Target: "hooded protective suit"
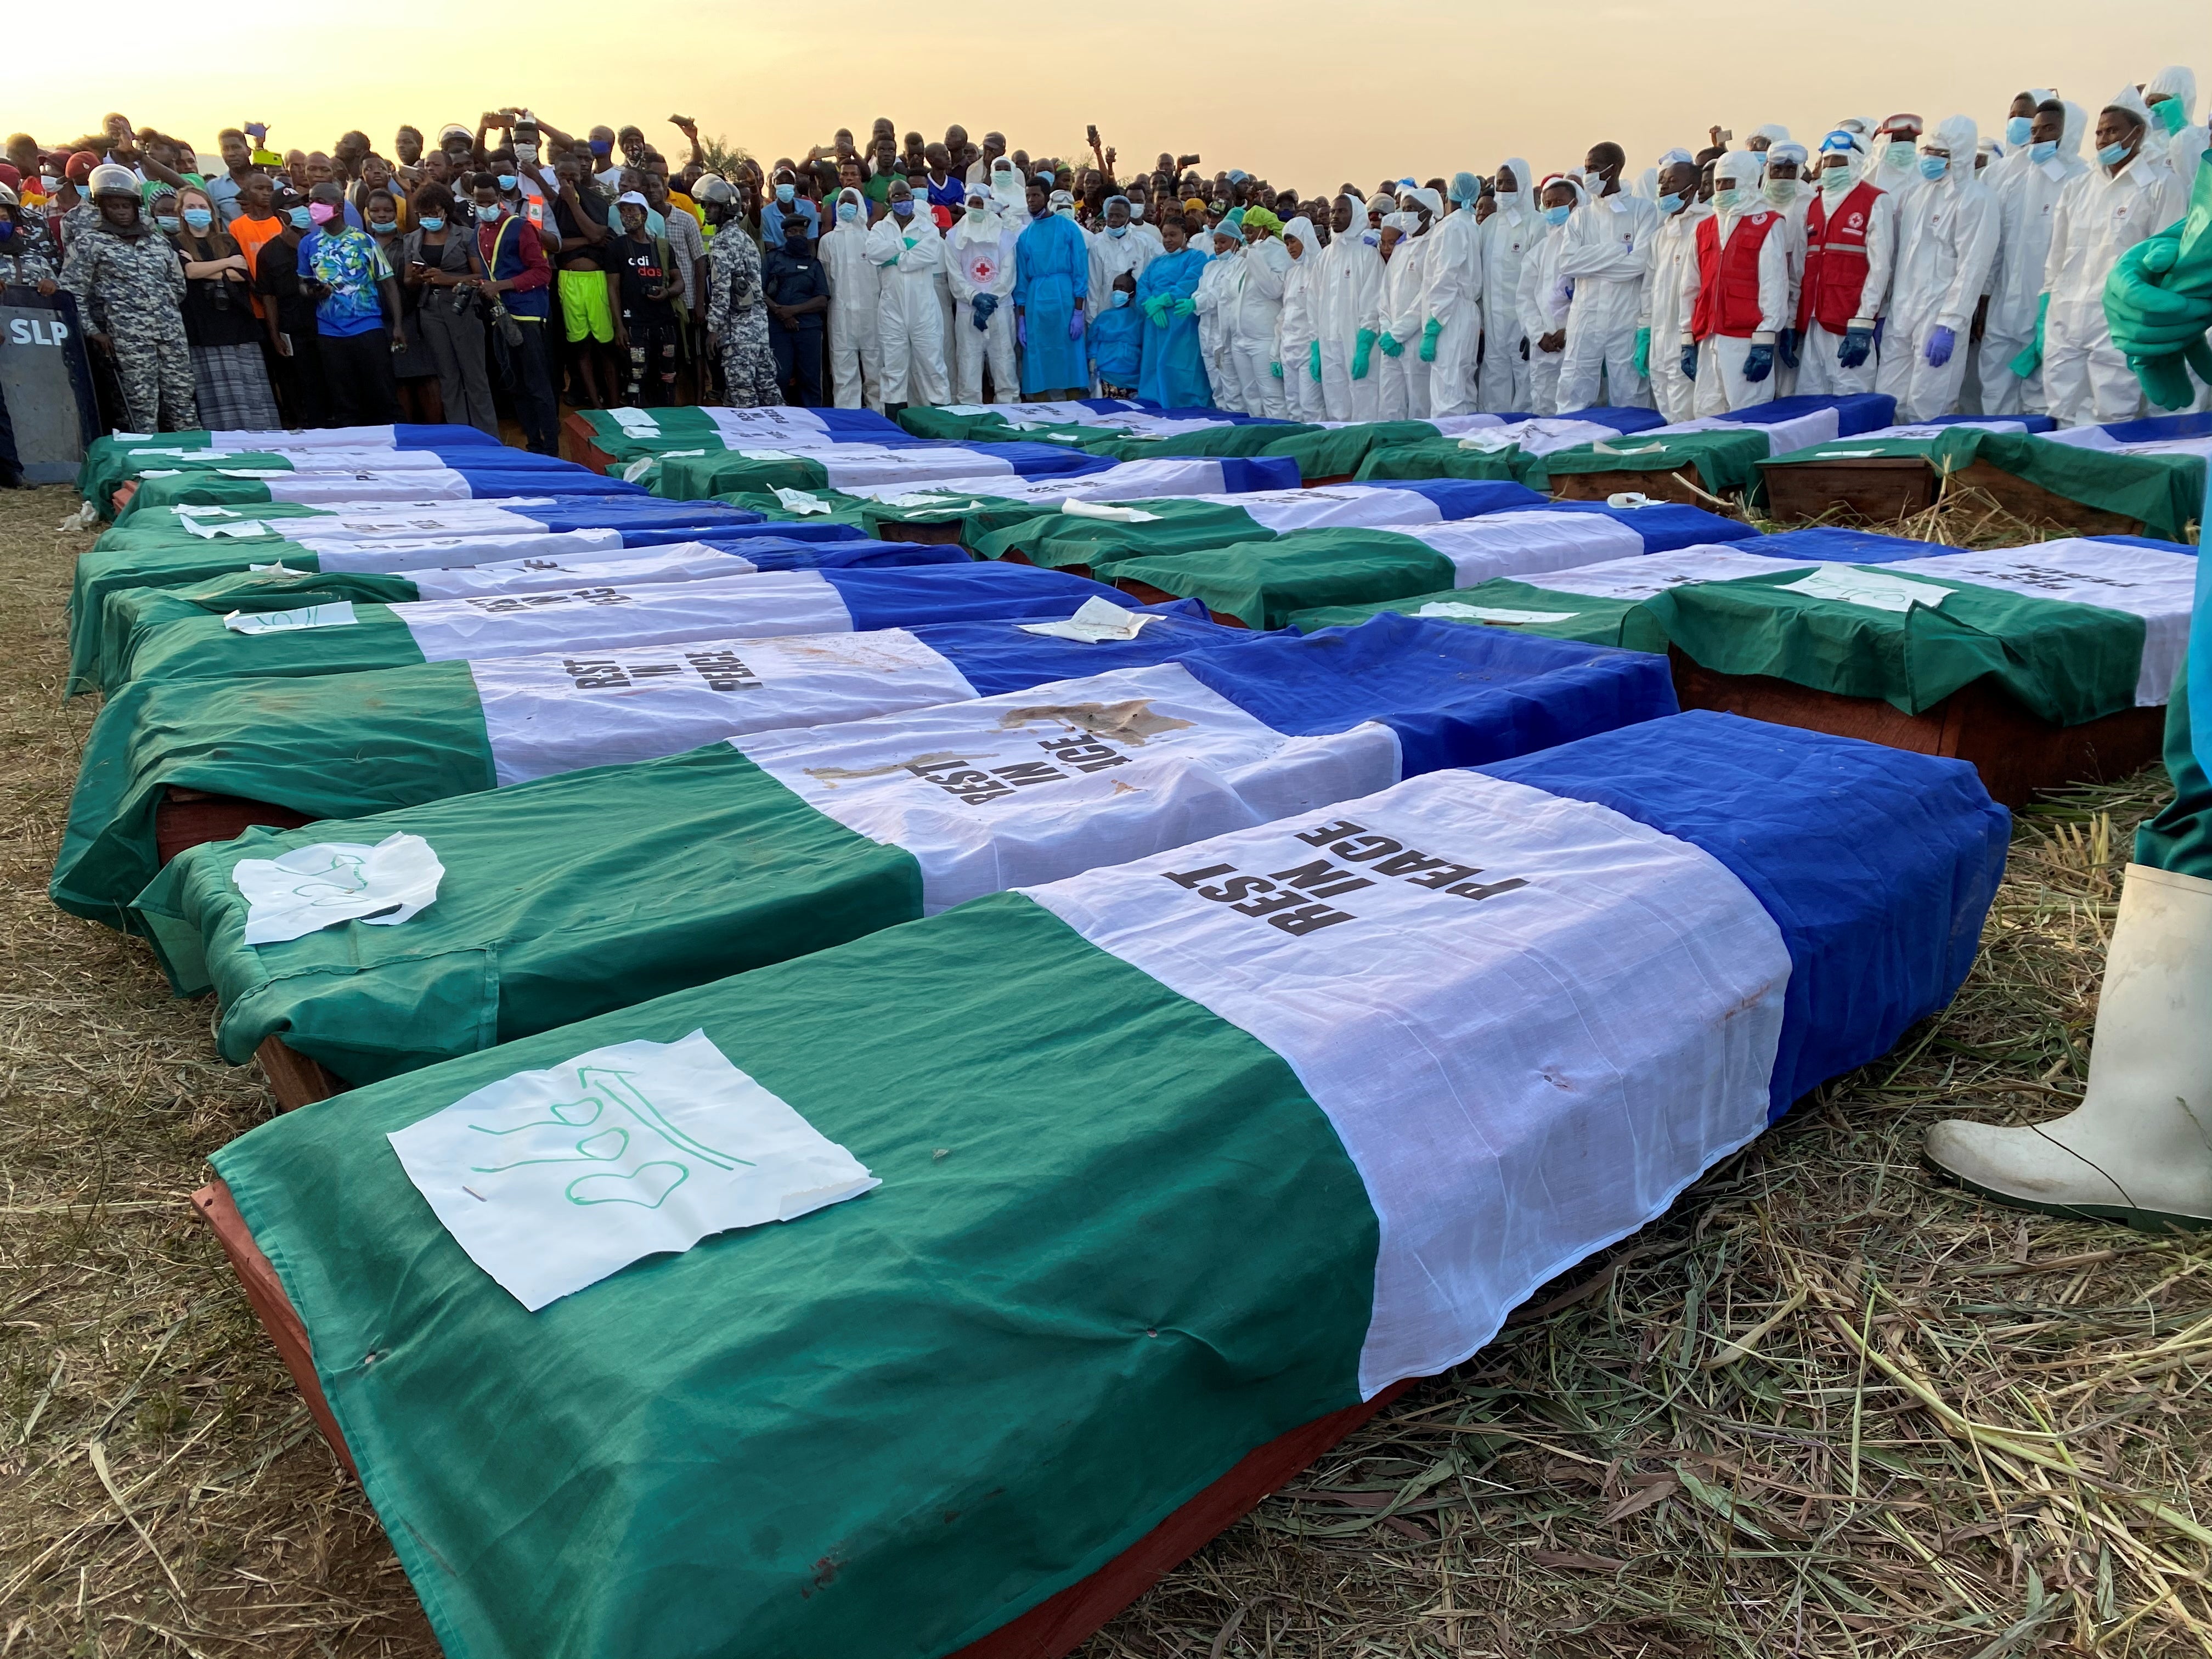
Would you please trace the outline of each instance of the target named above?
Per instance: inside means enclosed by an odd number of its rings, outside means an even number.
[[[1163,250],[1155,240],[1142,234],[1134,221],[1120,228],[1121,234],[1115,235],[1114,228],[1103,227],[1089,237],[1089,309],[1094,317],[1104,310],[1115,278],[1126,270],[1134,278]]]
[[[2029,143],[2014,143],[2008,134],[1994,159],[1980,170],[1981,181],[2001,198],[2009,181],[2023,173],[2030,162]],[[2037,106],[2057,97],[2056,92],[2046,88],[2027,88],[2021,94]],[[1994,131],[2003,135],[2011,118],[2008,115],[2004,122],[1998,123]],[[1984,151],[1990,148],[1992,141],[1985,137],[1981,142]],[[2004,256],[2001,244],[2000,259]]]
[[[1085,348],[1075,319],[1089,289],[1089,247],[1085,234],[1073,220],[1055,211],[1019,230],[1016,241],[1014,303],[1022,309],[1025,338],[1022,346],[1021,385],[1025,394],[1087,387],[1090,374]]]
[[[1546,181],[1543,188],[1563,184],[1576,198],[1566,224],[1553,228],[1539,214],[1536,222],[1540,238],[1524,252],[1516,287],[1516,312],[1528,349],[1526,411],[1540,416],[1556,416],[1560,410],[1559,387],[1564,349],[1547,352],[1539,343],[1545,335],[1569,330],[1571,294],[1560,270],[1560,255],[1575,215],[1584,210],[1589,197],[1579,178],[1561,174]]]
[[[2003,159],[2021,161],[2001,176],[1996,193],[2000,228],[1998,256],[1993,270],[1984,337],[1978,347],[1977,367],[1984,414],[2001,416],[2046,410],[2040,371],[2025,379],[2013,372],[2013,363],[2035,335],[2045,272],[2058,203],[2067,185],[2089,170],[2079,154],[2088,118],[2081,106],[2068,101],[2057,153],[2043,161],[2033,161],[2025,147]]]
[[[1431,351],[1428,409],[1413,413],[1438,417],[1474,413],[1478,406],[1477,364],[1482,336],[1484,277],[1481,228],[1473,212],[1479,192],[1473,174],[1462,173],[1452,182],[1453,210],[1434,224],[1427,239],[1431,244],[1422,341],[1408,343],[1414,352]]]
[[[1322,303],[1317,312],[1322,352],[1323,401],[1328,420],[1372,421],[1379,418],[1380,389],[1372,362],[1380,333],[1384,268],[1379,254],[1380,234],[1368,228],[1365,203],[1353,196],[1353,222],[1345,232],[1334,237],[1324,253],[1318,274]]]
[[[1898,419],[1918,422],[1955,413],[1970,351],[1968,332],[1981,297],[1989,287],[1999,238],[1997,204],[1972,171],[1978,134],[1972,118],[1956,114],[1943,120],[1923,143],[1948,150],[1951,164],[1942,176],[1899,199],[1899,248],[1885,339],[1876,380],[1877,389],[1898,398]],[[1948,350],[1947,361],[1932,362],[1929,356]]]
[[[818,255],[828,280],[831,302],[827,327],[834,402],[836,407],[882,409],[878,321],[882,276],[868,253],[869,235],[866,199],[859,189],[842,189],[832,208],[833,227],[819,239]],[[848,204],[856,208],[855,215],[849,219],[838,210]]]
[[[1497,210],[1479,227],[1477,238],[1483,276],[1482,306],[1485,346],[1478,377],[1478,408],[1485,413],[1530,411],[1529,362],[1522,350],[1525,341],[1517,295],[1525,257],[1545,228],[1532,195],[1533,175],[1526,161],[1510,157],[1498,180]]]
[[[1643,408],[1651,403],[1648,387],[1634,367],[1636,337],[1642,310],[1644,284],[1659,219],[1656,202],[1619,192],[1589,199],[1568,219],[1559,258],[1559,275],[1572,284],[1567,342],[1562,357],[1558,390],[1559,410],[1565,412],[1599,404]]]
[[[1765,205],[1781,216],[1788,287],[1784,330],[1795,330],[1805,263],[1808,217],[1814,190],[1804,175],[1809,161],[1805,146],[1785,137],[1772,143],[1765,154],[1766,174],[1759,186]],[[1773,378],[1778,398],[1795,394],[1799,369],[1785,355],[1778,356]],[[1800,171],[1796,179],[1773,177],[1775,162],[1793,161]]]
[[[1281,420],[1289,414],[1286,389],[1290,365],[1285,364],[1280,378],[1274,373],[1279,320],[1291,264],[1289,253],[1278,235],[1268,235],[1249,244],[1242,256],[1242,276],[1231,318],[1231,338],[1242,399],[1247,412]]]
[[[1426,210],[1426,231],[1420,210],[1401,209],[1401,236],[1385,266],[1382,341],[1377,343],[1376,366],[1381,376],[1380,395],[1384,419],[1425,418],[1429,410],[1431,368],[1417,349],[1428,314],[1427,300],[1435,252],[1434,228],[1443,205],[1434,191],[1420,187],[1402,192]]]
[[[1713,215],[1711,208],[1692,198],[1676,215],[1663,216],[1652,244],[1653,263],[1640,326],[1649,330],[1649,377],[1656,407],[1668,422],[1688,421],[1695,416],[1696,382],[1680,372],[1680,343],[1691,336],[1692,306],[1696,288],[1698,226]]]
[[[2206,125],[2195,121],[2197,87],[2193,71],[2183,66],[2168,66],[2160,70],[2143,88],[2144,102],[2152,106],[2150,130],[2143,146],[2144,153],[2165,163],[2179,182],[2185,202],[2193,188],[2196,172],[2204,155],[2208,140]],[[2179,105],[2178,129],[2169,129],[2151,100],[2162,93]]]
[[[1246,405],[1241,376],[1236,364],[1234,327],[1245,266],[1241,234],[1237,225],[1225,219],[1203,241],[1210,258],[1194,295],[1201,349],[1216,406],[1235,413],[1258,413]],[[1224,247],[1224,233],[1230,241]]]
[[[971,404],[981,402],[984,370],[988,363],[995,402],[1010,403],[1019,400],[1019,383],[1012,296],[1014,283],[1015,232],[1000,214],[995,198],[981,189],[969,196],[945,240],[946,275],[956,308],[952,339],[952,388],[955,402]],[[976,325],[977,300],[988,296],[982,328]]]
[[[2042,377],[2050,414],[2062,425],[2100,424],[2136,418],[2143,410],[2141,384],[2112,341],[2103,304],[2106,281],[2123,252],[2180,218],[2188,202],[2172,171],[2148,155],[2147,147],[2115,171],[2094,162],[2063,186],[2054,214],[2043,283],[2048,300],[2045,318]],[[2143,119],[2148,113],[2140,94],[2129,86],[2100,108],[2123,108]]]
[[[1806,265],[1802,276],[1796,325],[1802,333],[1798,395],[1837,397],[1872,392],[1877,374],[1879,347],[1872,343],[1878,322],[1887,309],[1897,247],[1897,199],[1866,175],[1864,140],[1840,127],[1822,142],[1821,159],[1842,154],[1844,167],[1822,171],[1816,184],[1816,198],[1808,205]],[[1848,367],[1841,361],[1855,325],[1868,349],[1864,362]]]
[[[1698,416],[1714,416],[1774,399],[1778,336],[1790,319],[1785,221],[1759,192],[1764,162],[1756,152],[1735,151],[1716,161],[1714,214],[1693,232],[1697,249],[1678,301],[1691,315],[1690,331],[1675,343],[1698,345],[1694,410]],[[1656,335],[1652,348],[1655,358],[1661,349]]]
[[[870,230],[866,254],[879,271],[881,288],[878,315],[883,396],[887,405],[941,404],[951,400],[944,332],[945,313],[938,297],[939,280],[944,269],[945,245],[924,201],[915,198],[914,212],[903,219],[888,213]]]
[[[1325,419],[1320,380],[1311,372],[1316,334],[1315,280],[1323,252],[1311,221],[1301,215],[1286,223],[1280,235],[1290,263],[1285,276],[1282,302],[1279,312],[1275,361],[1281,362],[1287,415],[1290,418],[1308,422]],[[1301,252],[1290,257],[1288,243],[1296,240]]]

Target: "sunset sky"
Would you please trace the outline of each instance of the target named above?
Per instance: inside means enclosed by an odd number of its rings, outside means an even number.
[[[1744,136],[1762,121],[1779,121],[1811,143],[1844,115],[1968,113],[1988,127],[2021,87],[2048,83],[2090,108],[2171,62],[2212,69],[2204,7],[2148,0],[2106,12],[2076,1],[1802,9],[1603,0],[1564,9],[1470,7],[1462,0],[1375,0],[1356,8],[1309,0],[1217,0],[1198,6],[1139,3],[1065,13],[1001,8],[963,9],[963,28],[920,23],[913,31],[858,12],[779,7],[684,3],[637,9],[542,0],[496,23],[444,5],[347,9],[342,24],[291,11],[241,27],[165,31],[159,51],[100,57],[74,52],[14,78],[0,121],[53,143],[91,129],[111,107],[212,150],[218,128],[262,118],[276,147],[327,148],[340,131],[359,125],[383,146],[403,120],[434,130],[498,104],[528,104],[565,129],[635,122],[664,145],[678,142],[665,118],[678,112],[765,157],[796,153],[882,113],[934,139],[955,118],[1038,155],[1079,153],[1087,120],[1129,161],[1168,149],[1200,153],[1207,173],[1234,164],[1310,193],[1391,174],[1492,171],[1506,155],[1526,155],[1541,173],[1574,163],[1597,138],[1620,141],[1637,172],[1672,143],[1697,148],[1715,123]],[[357,20],[380,14],[390,24],[371,37]]]

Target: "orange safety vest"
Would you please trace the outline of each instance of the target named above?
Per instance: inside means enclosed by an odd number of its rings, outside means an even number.
[[[1830,334],[1841,335],[1858,315],[1869,266],[1866,246],[1875,199],[1883,192],[1871,182],[1861,181],[1844,195],[1831,214],[1825,197],[1815,198],[1807,217],[1808,247],[1797,325],[1802,331],[1814,321]]]
[[[1706,218],[1698,226],[1696,245],[1700,281],[1691,323],[1693,337],[1700,342],[1717,334],[1746,339],[1760,329],[1763,315],[1759,298],[1759,262],[1761,247],[1781,221],[1778,214],[1763,210],[1743,216],[1723,247],[1719,236],[1720,214]]]

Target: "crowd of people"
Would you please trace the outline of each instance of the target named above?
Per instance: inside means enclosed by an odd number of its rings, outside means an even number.
[[[1639,173],[1619,143],[1595,143],[1577,167],[1538,177],[1528,162],[1305,195],[1236,167],[1204,175],[1199,155],[1161,152],[1151,170],[1123,170],[1092,128],[1086,156],[1040,158],[954,125],[937,143],[878,118],[863,149],[848,130],[803,157],[711,166],[694,121],[671,118],[682,143],[663,151],[636,126],[567,133],[530,109],[506,108],[437,132],[401,126],[386,156],[357,131],[323,151],[270,150],[264,125],[223,131],[212,161],[185,140],[111,113],[98,131],[57,146],[17,132],[0,167],[0,286],[58,297],[92,344],[106,426],[137,430],[462,422],[495,434],[510,414],[532,450],[555,450],[559,408],[707,402],[899,407],[1105,394],[1304,420],[1352,421],[1647,405],[1679,422],[1796,393],[1892,392],[1902,420],[2043,411],[2069,425],[2143,413],[2142,390],[2105,325],[2104,278],[2126,249],[2183,216],[2207,144],[2190,70],[2171,67],[2095,106],[2025,88],[1987,135],[1969,116],[1845,118],[1808,143],[1778,125],[1668,151]]]

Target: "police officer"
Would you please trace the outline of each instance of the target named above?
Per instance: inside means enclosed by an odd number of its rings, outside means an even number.
[[[785,215],[782,246],[767,249],[763,257],[763,284],[770,324],[769,335],[779,380],[799,406],[817,407],[823,405],[823,349],[825,321],[830,301],[826,273],[808,236],[808,221],[794,212]]]
[[[77,300],[81,315],[90,319],[89,343],[112,359],[132,430],[193,429],[198,423],[190,350],[181,311],[186,281],[174,246],[144,218],[138,180],[128,168],[110,162],[91,169],[87,188],[100,216],[70,246],[59,281]]]

